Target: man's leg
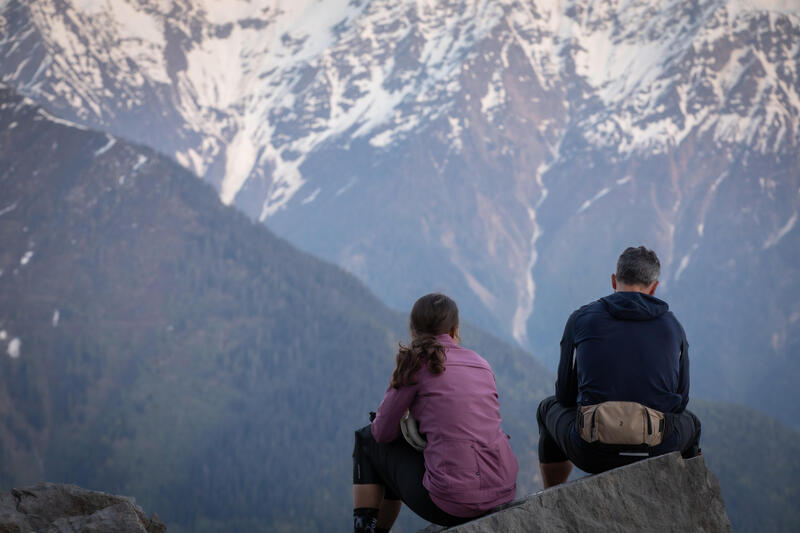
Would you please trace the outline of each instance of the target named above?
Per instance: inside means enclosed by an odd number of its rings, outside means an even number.
[[[678,447],[676,451],[680,451],[683,458],[688,459],[696,456],[700,453],[699,442],[701,431],[701,424],[698,418],[690,410],[684,410],[681,414],[673,415],[674,432],[677,436]]]
[[[540,463],[540,470],[543,482],[543,488],[547,489],[553,486],[565,483],[573,469],[573,465],[570,460],[552,463]]]
[[[574,409],[563,408],[552,395],[541,402],[537,411],[537,421],[539,429],[539,454],[540,470],[544,488],[548,488],[566,482],[573,468],[573,464],[565,453],[566,443],[569,433],[570,418],[574,421]]]

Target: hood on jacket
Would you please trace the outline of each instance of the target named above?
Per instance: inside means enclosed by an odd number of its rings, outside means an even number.
[[[667,303],[653,296],[638,292],[617,292],[600,299],[609,313],[616,319],[627,320],[638,320],[643,321],[655,319],[668,311],[669,307]]]

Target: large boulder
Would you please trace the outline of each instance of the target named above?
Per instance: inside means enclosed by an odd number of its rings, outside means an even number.
[[[684,461],[678,452],[649,459],[542,491],[512,503],[503,509],[457,527],[446,529],[452,533],[537,532],[685,531],[700,532],[729,532],[731,528],[721,495],[719,482],[706,466],[702,456]],[[429,533],[445,529],[430,525],[422,532]]]
[[[51,533],[96,532],[101,533],[166,533],[166,526],[155,516],[148,518],[132,499],[83,489],[77,486],[48,483],[42,483],[28,489],[16,489],[0,494],[0,533],[19,533],[28,532]]]

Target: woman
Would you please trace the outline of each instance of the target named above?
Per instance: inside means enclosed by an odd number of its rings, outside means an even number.
[[[502,430],[495,379],[489,364],[477,354],[458,345],[458,310],[454,301],[443,294],[427,294],[414,303],[410,316],[410,329],[412,340],[409,346],[400,345],[389,387],[372,423],[356,432],[354,459],[354,528],[357,533],[389,531],[404,501],[417,515],[433,523],[450,526],[462,523],[512,499],[515,494],[518,463]],[[418,424],[419,431],[428,442],[422,453],[412,448],[401,435],[400,422],[407,409]]]

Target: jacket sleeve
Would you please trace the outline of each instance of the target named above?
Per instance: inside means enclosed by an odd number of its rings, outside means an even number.
[[[679,372],[678,393],[681,395],[682,399],[678,412],[683,412],[687,405],[689,400],[690,377],[689,368],[689,344],[682,326],[681,329],[682,338],[681,349],[681,353],[679,363]]]
[[[577,369],[573,360],[575,348],[574,325],[578,311],[571,315],[567,321],[560,344],[561,352],[555,388],[555,395],[557,400],[562,406],[571,407],[577,404],[578,387],[577,374]]]
[[[406,409],[409,408],[415,397],[418,389],[418,385],[410,385],[396,389],[390,386],[387,390],[383,399],[376,413],[376,416],[371,425],[372,434],[377,442],[390,442],[396,439],[400,434],[400,421]]]

